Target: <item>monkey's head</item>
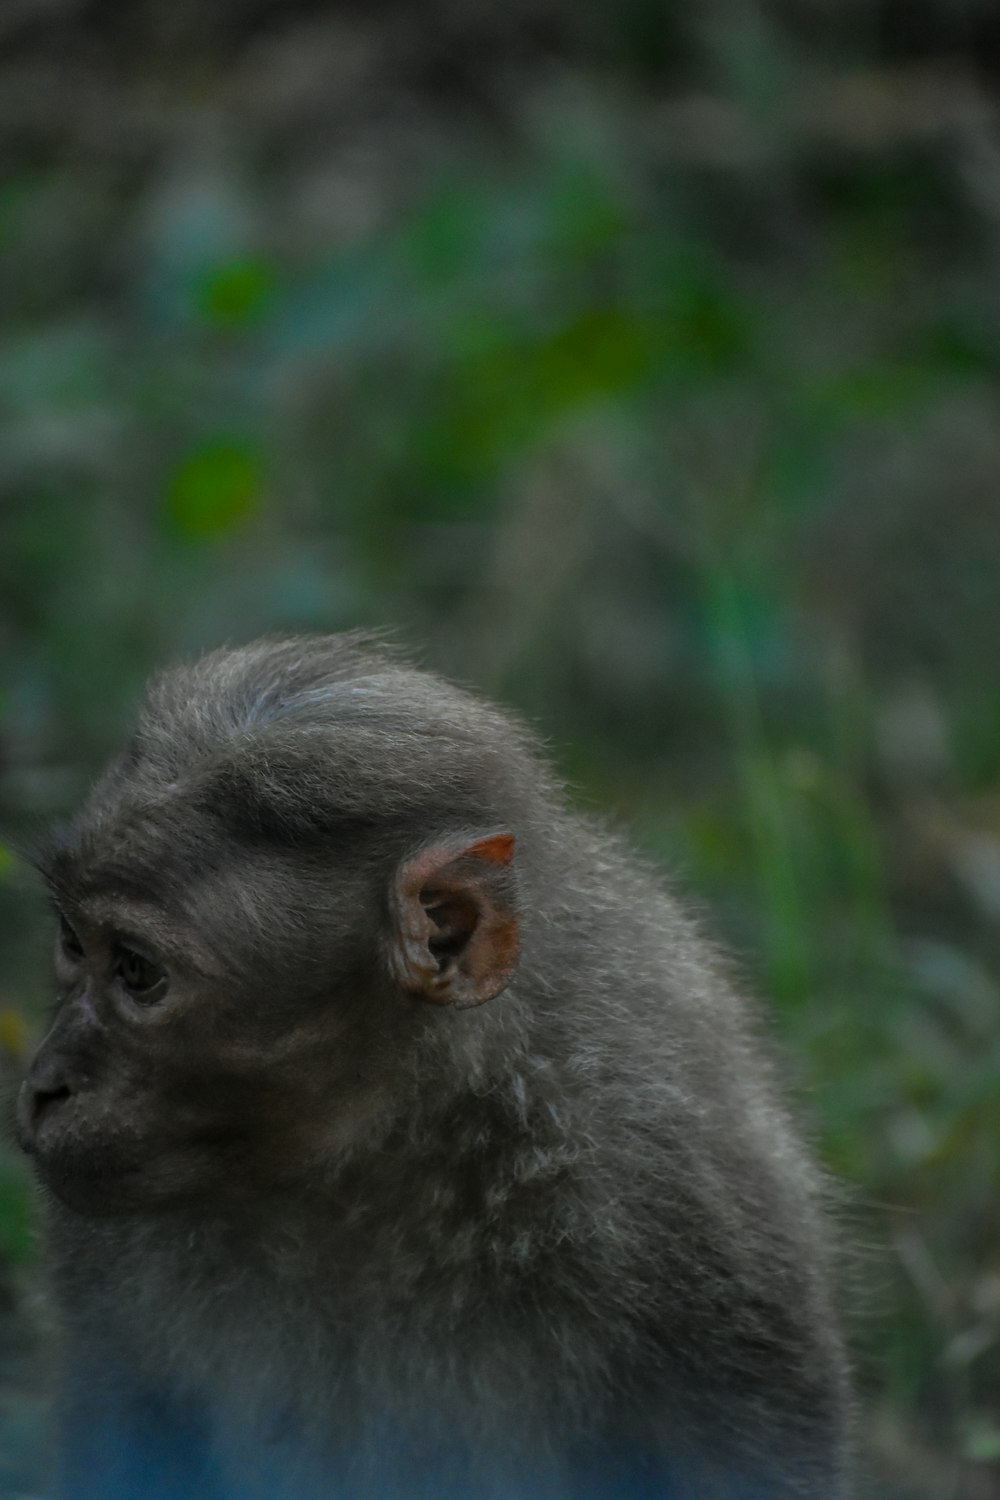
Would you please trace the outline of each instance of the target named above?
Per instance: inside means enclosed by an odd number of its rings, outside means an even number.
[[[213,655],[154,681],[129,745],[74,821],[50,841],[40,860],[58,916],[56,1013],[18,1096],[18,1135],[43,1181],[65,1204],[87,1214],[119,1213],[187,1203],[266,1202],[268,1192],[296,1191],[403,1118],[408,1107],[456,1077],[455,1056],[475,1057],[489,1031],[476,1008],[505,989],[519,957],[516,839],[531,820],[526,791],[542,777],[519,730],[493,709],[348,637],[274,642]]]

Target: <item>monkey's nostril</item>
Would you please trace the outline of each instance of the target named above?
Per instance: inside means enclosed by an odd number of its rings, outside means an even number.
[[[32,1104],[35,1122],[39,1122],[44,1114],[54,1107],[70,1098],[72,1090],[65,1084],[47,1088],[36,1088],[33,1092]]]
[[[73,1090],[69,1085],[61,1081],[51,1080],[44,1083],[34,1083],[30,1077],[23,1084],[19,1094],[16,1114],[18,1139],[23,1149],[31,1154],[35,1148],[37,1135],[44,1121],[49,1118],[72,1096]]]

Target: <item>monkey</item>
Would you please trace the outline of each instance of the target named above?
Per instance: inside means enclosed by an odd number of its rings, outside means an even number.
[[[417,667],[376,639],[353,634],[273,639],[214,651],[152,679],[129,741],[73,819],[49,837],[37,856],[58,918],[56,1012],[17,1097],[17,1134],[43,1188],[48,1262],[64,1373],[59,1403],[61,1500],[676,1500],[842,1500],[850,1483],[851,1402],[822,1177],[794,1129],[751,1005],[670,885],[597,819],[574,808],[531,731],[510,713]]]

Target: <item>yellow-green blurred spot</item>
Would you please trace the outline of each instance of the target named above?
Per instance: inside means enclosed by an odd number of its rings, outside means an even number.
[[[248,259],[232,262],[209,272],[198,285],[196,300],[199,312],[208,321],[222,327],[234,327],[253,321],[262,311],[271,292],[272,279],[269,267],[257,260]]]
[[[217,442],[200,447],[181,463],[170,482],[166,498],[166,513],[169,521],[183,536],[195,540],[212,540],[237,529],[256,512],[261,499],[261,466],[259,456],[243,445],[225,442]]]
[[[15,860],[12,852],[4,843],[0,842],[0,881],[13,871]]]
[[[26,1051],[27,1030],[25,1022],[21,1015],[12,1009],[4,1007],[0,1009],[0,1050],[19,1058]]]

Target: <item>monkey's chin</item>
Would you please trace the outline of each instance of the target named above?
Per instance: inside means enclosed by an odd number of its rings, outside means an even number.
[[[81,1215],[101,1218],[148,1212],[176,1194],[176,1183],[170,1192],[166,1183],[157,1181],[147,1154],[119,1149],[108,1143],[67,1139],[54,1130],[48,1131],[43,1127],[35,1135],[28,1149],[34,1171],[43,1189],[66,1207]]]
[[[150,1209],[149,1196],[138,1173],[116,1169],[111,1163],[82,1165],[57,1153],[43,1155],[36,1152],[33,1163],[37,1177],[45,1191],[75,1213],[90,1217],[116,1217]]]
[[[78,1215],[94,1218],[118,1218],[134,1215],[147,1215],[188,1209],[206,1203],[205,1174],[197,1153],[171,1143],[134,1140],[123,1143],[118,1141],[67,1139],[44,1141],[37,1137],[31,1155],[32,1166],[43,1190]],[[227,1197],[213,1178],[207,1200],[221,1206]]]
[[[44,1192],[64,1207],[81,1216],[96,1218],[120,1217],[124,1214],[139,1211],[140,1204],[134,1194],[123,1192],[120,1183],[104,1179],[100,1180],[85,1178],[73,1172],[53,1170],[38,1170],[37,1175]]]

